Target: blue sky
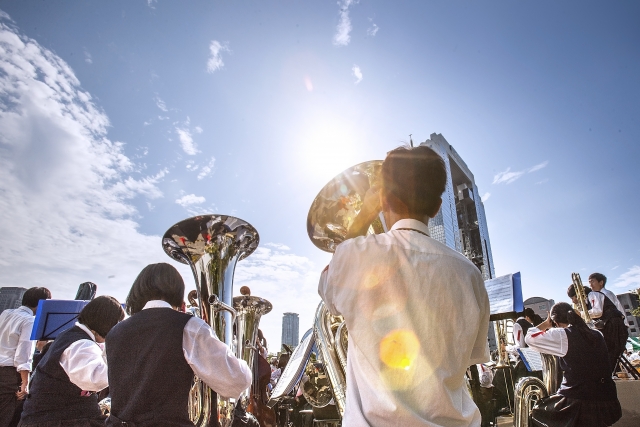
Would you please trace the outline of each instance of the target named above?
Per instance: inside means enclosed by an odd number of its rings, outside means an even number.
[[[307,212],[315,195],[330,178],[355,163],[383,158],[387,151],[408,141],[423,142],[432,133],[442,133],[467,163],[483,196],[497,275],[521,271],[525,297],[540,296],[562,300],[572,271],[605,273],[614,292],[640,287],[640,258],[638,214],[640,111],[640,5],[636,2],[472,2],[292,1],[231,2],[193,1],[36,2],[7,0],[1,4],[0,80],[0,233],[3,237],[0,276],[3,286],[48,286],[57,298],[72,298],[79,283],[89,280],[98,284],[100,293],[123,299],[139,270],[150,262],[172,262],[161,250],[160,237],[172,224],[200,212],[235,215],[253,224],[262,236],[259,251],[237,265],[235,290],[244,284],[273,303],[274,310],[261,324],[274,350],[279,346],[281,313],[300,312],[301,333],[312,325],[318,274],[331,257],[312,246],[304,231]],[[188,289],[193,287],[190,273],[181,266]]]

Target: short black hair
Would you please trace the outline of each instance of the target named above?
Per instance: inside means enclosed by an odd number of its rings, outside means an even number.
[[[602,281],[604,287],[606,284],[607,280],[606,276],[601,273],[595,272],[590,275],[588,279],[594,279],[599,282]]]
[[[445,164],[441,156],[429,147],[421,145],[416,147],[398,147],[387,154],[382,166],[382,183],[390,209],[395,212],[400,212],[407,210],[409,214],[420,216],[428,215],[432,216],[436,214],[441,202],[441,196],[445,190],[447,175]]]
[[[153,300],[162,300],[174,307],[180,307],[184,301],[185,284],[182,278],[178,271],[172,265],[165,263],[159,263],[146,266],[139,274],[135,280],[129,293],[126,299],[126,307],[127,313],[131,315],[141,311],[147,302]]]
[[[573,283],[568,287],[567,291],[567,295],[571,298],[575,297],[577,295],[576,294]],[[583,286],[585,296],[592,292],[592,290],[591,288],[587,286]]]
[[[523,313],[524,318],[525,317],[530,317],[528,318],[533,319],[535,315],[535,313],[533,309],[529,307],[527,309],[526,307]]]
[[[43,287],[32,287],[26,291],[23,295],[21,305],[26,307],[33,308],[37,307],[40,300],[44,300],[51,299],[51,292],[47,288]]]
[[[125,314],[120,303],[114,298],[110,296],[98,296],[86,305],[79,314],[78,321],[97,333],[104,338],[108,333],[116,324],[124,319]]]

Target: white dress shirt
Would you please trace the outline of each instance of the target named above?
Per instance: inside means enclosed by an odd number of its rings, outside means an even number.
[[[192,317],[186,324],[183,331],[183,352],[185,359],[196,375],[215,391],[224,397],[231,398],[236,398],[251,385],[252,375],[247,363],[243,360],[236,358],[228,346],[219,340],[210,326],[200,318]],[[170,304],[164,301],[154,300],[146,303],[143,309],[164,308],[171,308]]]
[[[59,363],[69,378],[71,382],[77,386],[82,390],[94,392],[100,391],[108,386],[108,374],[106,356],[103,349],[95,340],[94,334],[83,324],[76,322],[75,326],[79,327],[89,335],[90,339],[82,339],[74,342],[64,350],[60,357]]]
[[[489,302],[480,271],[461,254],[428,237],[428,227],[418,220],[404,219],[397,222],[388,233],[354,238],[341,243],[320,280],[319,293],[331,314],[343,314],[349,331],[349,352],[347,362],[347,394],[343,425],[349,427],[448,426],[480,426],[480,414],[465,386],[464,375],[470,365],[490,360],[487,341],[489,318]]]
[[[541,353],[543,353],[563,357],[567,354],[568,348],[568,340],[566,332],[564,328],[551,328],[545,331],[540,330],[534,326],[529,329],[525,338],[525,340],[529,347]]]
[[[35,317],[32,310],[24,305],[16,309],[6,309],[0,315],[0,366],[15,366],[17,371],[31,371],[32,359],[35,346],[35,342],[30,340]]]
[[[629,326],[625,310],[617,297],[613,292],[606,288],[602,288],[600,292],[604,294],[606,296],[613,302],[617,309],[621,312],[624,317],[624,322],[627,327],[629,327]]]

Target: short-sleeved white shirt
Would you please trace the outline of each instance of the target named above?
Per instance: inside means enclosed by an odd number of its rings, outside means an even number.
[[[331,313],[344,315],[349,333],[347,372],[347,394],[343,425],[347,427],[374,426],[378,427],[417,426],[480,426],[480,414],[466,388],[463,374],[470,365],[489,361],[487,338],[489,319],[489,302],[480,271],[462,255],[428,236],[428,227],[418,220],[402,219],[387,233],[348,240],[339,245],[328,268],[320,279],[319,292]]]

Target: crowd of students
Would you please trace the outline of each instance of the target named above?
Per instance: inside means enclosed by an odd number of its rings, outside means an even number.
[[[0,317],[0,426],[41,427],[80,427],[99,426],[140,427],[163,426],[194,426],[189,418],[187,401],[194,374],[223,397],[236,398],[251,384],[251,372],[245,361],[237,358],[225,344],[218,340],[210,326],[201,319],[179,311],[183,302],[185,287],[180,274],[170,264],[160,263],[145,267],[134,282],[126,301],[127,319],[120,303],[111,296],[99,296],[88,303],[82,310],[74,326],[59,335],[38,363],[29,382],[34,344],[30,340],[35,311],[39,300],[52,298],[50,292],[44,288],[33,288],[26,291],[20,308],[4,311]],[[98,392],[108,387],[112,411],[107,419],[98,406]]]

